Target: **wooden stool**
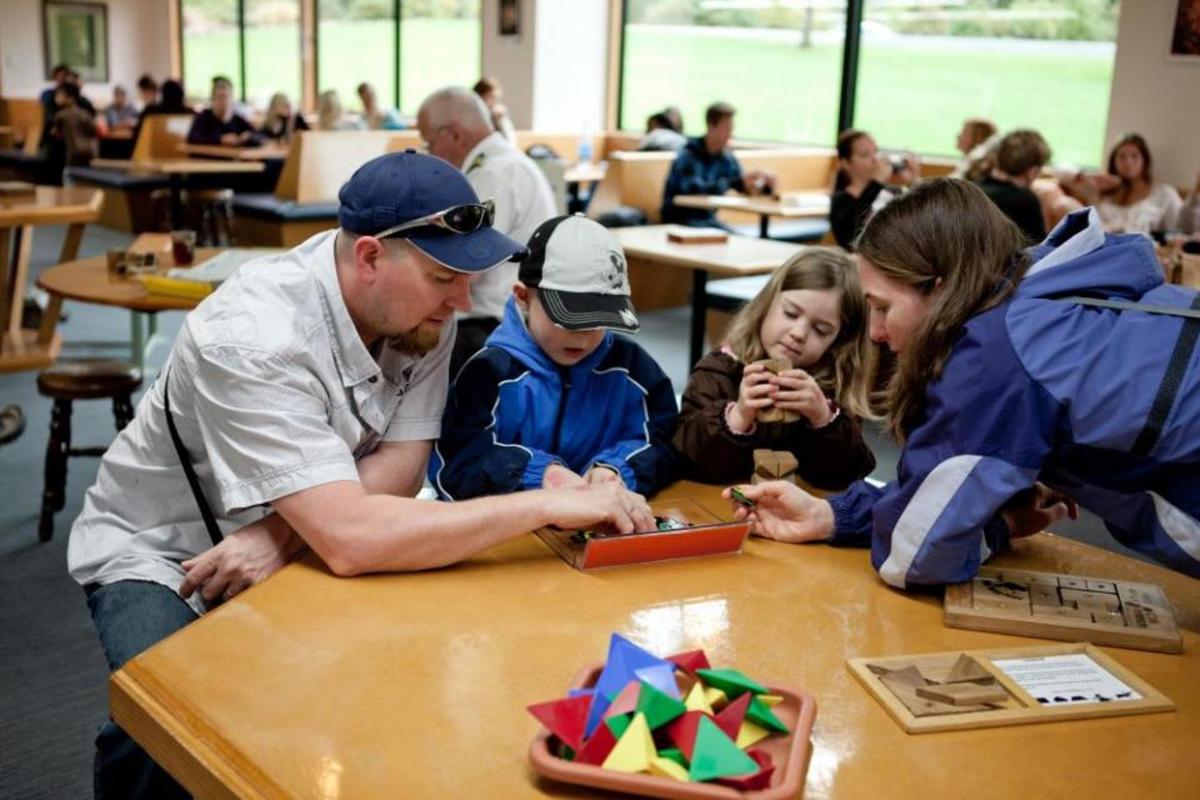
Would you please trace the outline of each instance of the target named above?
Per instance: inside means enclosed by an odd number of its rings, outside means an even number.
[[[48,541],[53,537],[53,515],[64,507],[67,469],[67,459],[71,456],[102,456],[107,447],[71,448],[71,421],[73,400],[111,399],[117,432],[121,430],[133,419],[132,394],[143,384],[140,370],[124,362],[102,359],[60,362],[38,374],[37,383],[39,393],[54,400],[45,466],[44,487],[38,533],[40,541]]]

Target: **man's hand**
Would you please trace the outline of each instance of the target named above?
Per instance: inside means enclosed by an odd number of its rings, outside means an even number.
[[[588,471],[584,477],[585,481],[589,484],[615,483],[621,486],[625,486],[620,473],[613,469],[602,465],[594,465]]]
[[[545,489],[552,489],[576,486],[584,486],[589,482],[568,468],[558,463],[552,463],[545,469],[542,486]]]
[[[828,400],[814,378],[802,369],[791,369],[771,377],[772,390],[771,397],[776,408],[800,414],[806,418],[812,427],[820,427],[828,423],[833,416]]]
[[[834,530],[833,510],[828,502],[809,494],[792,483],[784,481],[773,481],[752,485],[739,485],[738,490],[756,505],[748,508],[733,500],[730,488],[723,491],[723,496],[731,501],[735,519],[752,521],[752,532],[761,536],[790,543],[825,541],[831,538]]]
[[[186,576],[179,590],[180,596],[186,599],[199,589],[205,601],[211,603],[230,599],[250,586],[262,581],[290,562],[303,547],[303,542],[278,514],[272,514],[260,521],[247,525],[225,537],[222,542],[199,555],[182,563]]]
[[[1017,494],[1001,509],[1000,513],[1008,527],[1010,538],[1023,538],[1045,530],[1049,526],[1065,517],[1073,520],[1078,518],[1078,507],[1074,500],[1038,482],[1030,489]]]
[[[654,518],[644,497],[629,491],[614,483],[599,484],[561,488],[548,491],[544,495],[549,507],[549,523],[566,530],[590,528],[605,524],[622,534],[655,529]]]

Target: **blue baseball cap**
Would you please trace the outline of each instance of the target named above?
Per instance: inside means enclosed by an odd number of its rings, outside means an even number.
[[[339,226],[350,232],[362,235],[376,235],[391,228],[459,206],[479,204],[480,199],[461,171],[442,159],[409,149],[375,158],[361,166],[339,190]],[[430,225],[416,227],[398,234],[435,261],[455,271],[473,273],[482,272],[523,256],[526,247],[497,231],[488,222],[468,233],[457,233]]]

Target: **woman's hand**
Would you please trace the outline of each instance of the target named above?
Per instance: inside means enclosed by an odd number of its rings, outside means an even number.
[[[815,428],[823,426],[831,420],[834,414],[826,397],[814,378],[802,369],[793,369],[771,376],[772,391],[770,396],[776,408],[800,414],[806,418],[811,426]]]
[[[755,505],[748,508],[733,499],[730,488],[723,491],[723,496],[732,502],[735,519],[752,521],[752,533],[787,543],[826,541],[832,537],[834,530],[834,514],[829,503],[806,492],[790,482],[772,481],[753,485],[738,485],[739,492]]]
[[[759,411],[772,405],[770,394],[773,388],[771,381],[773,374],[760,363],[752,363],[745,366],[737,400],[730,414],[731,427],[738,431],[748,431],[754,426]]]

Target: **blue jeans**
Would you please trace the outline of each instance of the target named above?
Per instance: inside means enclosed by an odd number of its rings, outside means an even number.
[[[87,602],[111,672],[115,671],[136,655],[195,620],[197,616],[178,594],[166,586],[148,581],[124,580],[103,586],[86,588]],[[101,727],[96,740],[94,790],[96,799],[135,798],[188,798],[188,793],[115,723],[110,720]]]

